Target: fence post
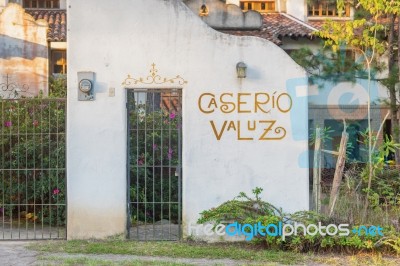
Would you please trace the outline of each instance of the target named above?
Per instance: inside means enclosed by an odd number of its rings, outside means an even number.
[[[321,128],[317,127],[316,130],[315,145],[314,150],[313,171],[313,192],[314,206],[314,210],[318,213],[320,213],[321,209]]]
[[[333,211],[339,192],[339,190],[343,175],[344,168],[346,159],[346,154],[347,144],[349,136],[347,132],[346,131],[346,124],[344,121],[344,129],[342,133],[342,136],[339,151],[333,182],[330,196],[329,207],[329,216],[333,215]]]

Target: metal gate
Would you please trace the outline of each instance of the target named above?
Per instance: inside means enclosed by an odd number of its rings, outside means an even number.
[[[0,240],[66,239],[66,180],[65,159],[66,99],[22,99],[0,100]]]
[[[156,89],[140,90],[136,89],[127,91],[128,127],[128,202],[128,238],[136,240],[179,240],[181,236],[181,157],[182,136],[181,132],[182,124],[181,102],[182,98],[180,89]]]

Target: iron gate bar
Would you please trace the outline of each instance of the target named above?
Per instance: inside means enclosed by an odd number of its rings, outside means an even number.
[[[1,149],[0,161],[1,187],[0,195],[1,235],[1,240],[66,239],[66,204],[65,151],[66,99],[36,99],[0,99],[1,109],[0,141]],[[59,181],[62,176],[64,185]],[[64,200],[59,196],[62,192]],[[37,220],[41,220],[39,226]],[[35,129],[38,125],[40,130]],[[47,151],[47,158],[44,156]]]
[[[170,112],[176,113],[181,114],[181,89],[128,89],[127,94],[127,112],[128,116],[127,123],[128,132],[127,145],[127,156],[128,160],[127,167],[127,183],[128,187],[127,196],[128,223],[127,237],[139,240],[178,240],[181,236],[181,159],[181,123],[179,119],[176,130],[172,128],[172,121],[165,129],[162,111],[166,111],[171,120]],[[172,145],[177,145],[177,154],[178,164],[172,164],[173,154]],[[135,193],[135,199],[131,198],[132,179],[131,174],[136,172],[134,189]],[[172,234],[173,219],[178,220],[177,237]],[[165,164],[165,144],[168,144],[168,163]],[[168,214],[168,223],[166,228],[164,223],[165,207]],[[172,134],[174,130],[177,135],[177,143],[172,143]],[[136,236],[132,235],[132,223],[135,218]],[[174,174],[177,184],[173,184],[172,175],[172,168],[176,168]],[[172,100],[178,98],[178,108]],[[161,228],[161,238],[155,233]],[[159,143],[156,139],[156,132],[159,132]],[[177,193],[177,199],[173,200],[173,193]],[[164,227],[167,231],[169,237],[165,237]],[[174,217],[173,209],[178,209]],[[159,215],[160,225],[156,223]],[[173,185],[178,187],[172,192]],[[157,152],[161,152],[157,160]],[[161,182],[156,187],[156,181]],[[169,99],[166,104],[164,98]],[[136,146],[136,151],[131,150]],[[163,187],[167,185],[167,190]]]

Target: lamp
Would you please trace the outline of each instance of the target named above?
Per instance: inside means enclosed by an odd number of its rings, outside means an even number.
[[[204,16],[208,16],[209,12],[209,11],[206,5],[204,3],[200,8],[199,16],[203,17]]]
[[[246,78],[247,66],[245,63],[241,62],[239,62],[239,64],[238,62],[236,66],[237,76],[239,78]]]

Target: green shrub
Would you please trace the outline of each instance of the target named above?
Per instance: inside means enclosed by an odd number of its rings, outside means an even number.
[[[263,225],[283,223],[286,224],[300,223],[305,225],[316,224],[326,225],[334,223],[334,219],[311,211],[303,211],[290,214],[285,214],[279,209],[268,203],[261,200],[260,195],[262,188],[257,188],[253,190],[254,198],[248,197],[245,193],[241,192],[238,197],[224,203],[217,207],[201,212],[198,224],[209,223],[216,225],[221,223],[226,224],[233,222],[237,222],[241,224],[257,224],[259,221]],[[263,237],[259,235],[251,240],[254,244],[261,244],[269,248],[276,248],[284,250],[291,250],[300,252],[317,251],[339,251],[352,252],[372,250],[387,250],[397,252],[399,235],[393,227],[386,227],[383,229],[385,236],[383,239],[380,235],[373,236],[362,234],[351,234],[347,236],[341,236],[337,235],[331,236],[327,235],[322,237],[320,234],[313,235],[304,235],[302,230],[299,230],[297,235],[286,236],[284,240],[282,237],[267,236]],[[356,225],[347,222],[350,230]],[[341,222],[346,223],[346,221]]]
[[[49,97],[52,98],[65,98],[67,95],[67,80],[66,75],[59,75],[57,76],[51,76],[49,80]]]
[[[4,215],[10,218],[25,218],[29,221],[38,221],[53,225],[61,225],[65,224],[65,155],[65,102],[61,100],[37,99],[1,100],[0,121],[0,173],[0,207]]]

